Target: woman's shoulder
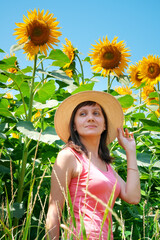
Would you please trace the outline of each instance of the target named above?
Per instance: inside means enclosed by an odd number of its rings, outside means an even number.
[[[62,149],[58,154],[56,161],[57,163],[62,164],[72,165],[72,166],[76,165],[77,159],[77,158],[79,159],[78,155],[79,157],[79,155],[75,150],[69,147],[65,147],[67,148]]]
[[[70,149],[70,148],[67,147],[63,149],[58,153],[57,159],[61,158],[67,161],[68,160],[70,160],[75,159],[75,155],[74,154]]]
[[[75,152],[71,150],[73,149],[68,148],[64,148],[64,149],[60,151],[58,155],[55,163],[60,167],[58,168],[65,169],[70,169],[71,173],[72,171],[72,176],[75,177],[76,175],[77,169],[80,169],[79,162],[77,159],[76,155],[73,153]]]

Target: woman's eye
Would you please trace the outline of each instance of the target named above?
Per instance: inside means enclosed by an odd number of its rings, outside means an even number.
[[[85,116],[87,114],[85,112],[81,112],[80,115],[81,116]]]
[[[98,115],[96,116],[100,115],[100,113],[96,111],[95,110],[94,115]]]

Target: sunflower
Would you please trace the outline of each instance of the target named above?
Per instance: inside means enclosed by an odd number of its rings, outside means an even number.
[[[128,71],[130,78],[131,82],[135,85],[133,86],[139,87],[142,83],[142,78],[140,78],[140,69],[139,71],[140,61],[138,64],[137,62],[134,66],[133,64],[131,65],[130,66]]]
[[[125,94],[131,95],[132,94],[132,90],[127,86],[121,86],[119,87],[115,87],[115,91],[119,93],[121,95],[127,95]]]
[[[94,51],[88,55],[92,58],[91,59],[92,65],[95,65],[91,68],[96,72],[101,72],[101,76],[102,74],[104,77],[110,73],[110,72],[115,74],[119,76],[122,75],[122,74],[127,67],[128,65],[129,59],[127,58],[131,55],[127,52],[129,51],[128,48],[125,48],[124,40],[117,43],[117,38],[119,37],[114,37],[114,38],[111,43],[106,36],[106,38],[103,37],[103,41],[102,42],[100,38],[99,41],[101,43],[95,42],[98,44],[94,45],[91,45],[95,48],[90,50]]]
[[[44,15],[44,9],[40,12],[38,8],[38,13],[35,8],[34,11],[30,10],[30,13],[28,10],[28,18],[24,16],[23,18],[24,22],[25,23],[17,23],[15,24],[19,27],[15,29],[15,33],[12,35],[19,35],[15,38],[17,39],[19,44],[24,44],[23,48],[29,59],[31,60],[33,59],[35,54],[42,53],[47,54],[48,47],[53,48],[52,45],[57,45],[58,41],[59,43],[58,37],[61,36],[61,32],[58,31],[59,27],[57,27],[57,26],[59,22],[56,22],[56,18],[53,18],[53,14],[49,14],[48,10]]]
[[[6,93],[4,97],[5,98],[9,99],[13,99],[13,95],[10,93]]]
[[[70,61],[69,63],[65,64],[65,66],[63,68],[67,76],[69,76],[71,78],[73,75],[73,71],[70,67],[70,66],[73,62],[75,58],[75,54],[76,48],[74,48],[71,42],[71,41],[66,38],[65,37],[66,44],[62,44],[63,47],[62,51],[67,55]]]
[[[40,117],[41,115],[41,109],[39,109],[32,117],[31,121],[33,122],[35,119]]]
[[[73,74],[73,71],[70,69],[66,69],[65,72],[68,77],[72,78]]]
[[[63,48],[62,51],[67,55],[70,60],[70,63],[65,65],[65,67],[69,67],[70,65],[73,61],[75,57],[75,52],[76,48],[74,48],[71,42],[72,41],[70,41],[66,38],[65,37],[66,44],[62,44]]]
[[[150,104],[148,105],[152,104],[151,100],[152,102],[154,100],[156,103],[156,100],[158,105],[158,97],[151,97],[153,98],[149,97],[150,92],[151,93],[156,92],[154,86],[152,85],[145,85],[147,86],[143,87],[142,94],[141,93],[142,99],[143,99],[145,103]]]
[[[153,85],[156,84],[159,80],[160,82],[160,58],[158,56],[148,55],[148,58],[143,57],[143,58],[140,65],[140,73],[139,77],[142,78],[142,82],[147,82],[145,83]]]
[[[13,66],[13,68],[9,68],[7,71],[11,73],[15,73],[18,72],[18,68],[19,68],[17,59],[14,64],[15,65],[15,69]],[[15,57],[15,53],[11,54],[9,55],[11,56],[7,55],[6,58]]]
[[[12,139],[13,138],[19,139],[19,135],[15,133],[10,134],[12,135]]]

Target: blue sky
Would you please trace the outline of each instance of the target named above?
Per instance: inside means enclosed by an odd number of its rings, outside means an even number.
[[[66,36],[72,43],[82,54],[80,59],[85,59],[91,48],[91,44],[94,44],[100,38],[107,35],[111,42],[114,36],[118,36],[118,41],[124,40],[125,44],[131,51],[131,55],[130,59],[132,63],[138,62],[143,56],[147,57],[148,54],[159,55],[160,51],[160,19],[159,15],[160,7],[160,0],[120,0],[122,1],[114,0],[83,0],[79,1],[73,0],[67,1],[61,0],[57,1],[45,0],[31,0],[23,1],[17,0],[15,1],[5,1],[1,2],[0,27],[1,31],[0,44],[0,48],[9,54],[10,47],[17,42],[14,35],[13,37],[14,28],[16,27],[15,22],[23,22],[23,15],[27,16],[27,10],[33,10],[34,8],[46,11],[49,10],[49,12],[54,14],[61,28],[62,36],[58,39],[60,39],[59,49],[62,47],[61,43],[65,43]],[[20,66],[23,67],[31,64],[26,61],[25,55],[21,51],[16,53]],[[105,90],[104,86],[106,82],[102,77],[100,82],[95,85],[95,90]],[[91,71],[88,63],[86,63],[84,67],[86,78],[91,76]]]

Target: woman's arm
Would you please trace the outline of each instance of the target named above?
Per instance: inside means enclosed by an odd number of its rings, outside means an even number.
[[[135,140],[133,134],[128,132],[128,129],[125,129],[125,133],[123,129],[118,129],[118,140],[119,144],[123,147],[126,152],[127,162],[127,179],[126,183],[117,173],[118,180],[120,184],[121,188],[120,194],[119,197],[123,200],[131,204],[138,204],[140,200],[141,196],[140,189],[140,185],[139,174],[137,165],[136,154],[136,147]]]
[[[57,240],[59,239],[59,229],[61,214],[64,205],[66,192],[66,186],[69,185],[74,172],[75,162],[75,156],[68,150],[62,150],[58,155],[53,167],[51,179],[51,188],[49,202],[49,206],[47,215],[46,226],[46,230],[50,240],[52,239]]]

